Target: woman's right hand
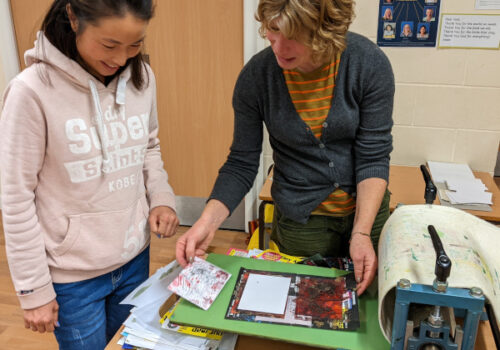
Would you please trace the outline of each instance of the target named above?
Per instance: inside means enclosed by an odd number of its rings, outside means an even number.
[[[215,234],[215,231],[209,230],[208,227],[199,221],[197,221],[190,229],[177,240],[176,247],[176,258],[179,264],[184,267],[196,256],[200,257],[205,255],[207,249]]]
[[[176,246],[176,258],[179,264],[184,267],[196,256],[203,256],[206,252],[210,243],[214,237],[216,231],[222,223],[230,214],[229,210],[223,203],[216,199],[212,199],[207,204],[199,220],[183,235],[178,240]]]
[[[24,318],[25,328],[33,330],[34,332],[38,332],[42,333],[46,332],[53,332],[55,328],[59,326],[58,321],[58,313],[59,307],[57,302],[55,299],[48,303],[35,309],[28,309],[24,310]]]

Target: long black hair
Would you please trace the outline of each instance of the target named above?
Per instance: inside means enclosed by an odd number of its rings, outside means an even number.
[[[82,32],[87,24],[96,24],[100,18],[117,16],[122,18],[129,12],[138,18],[143,20],[148,21],[153,17],[154,11],[152,0],[55,0],[51,6],[44,19],[41,28],[48,40],[58,49],[67,56],[72,59],[76,60],[79,55],[76,46],[76,36]],[[131,65],[131,78],[134,85],[137,89],[141,89],[145,81],[143,73],[144,57],[142,53],[133,57],[129,58],[126,65]],[[72,10],[78,21],[78,34],[72,30],[66,9],[67,4],[70,4]]]

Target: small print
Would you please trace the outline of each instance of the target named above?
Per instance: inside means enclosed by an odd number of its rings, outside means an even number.
[[[357,299],[355,288],[356,284],[352,273],[342,277],[323,277],[253,270],[241,268],[225,318],[250,322],[269,323],[333,330],[355,330],[360,327]],[[240,303],[246,298],[244,294],[248,284],[259,275],[268,277],[277,277],[287,280],[285,309],[279,313],[272,309],[246,310],[240,307]],[[273,293],[259,293],[261,299],[271,298]],[[266,301],[262,300],[260,305],[266,305]]]
[[[182,270],[177,278],[169,285],[168,289],[185,299],[205,310],[211,306],[226,283],[230,279],[231,274],[204,260],[196,257],[192,263],[188,265]]]

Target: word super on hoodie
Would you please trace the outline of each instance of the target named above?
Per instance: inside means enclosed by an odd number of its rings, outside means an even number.
[[[159,148],[155,77],[150,67],[146,66],[143,71],[148,77],[142,90],[137,90],[130,79],[130,66],[106,86],[61,52],[40,32],[34,48],[25,53],[27,68],[11,81],[5,92],[0,124],[0,157],[3,225],[10,271],[22,308],[28,309],[42,306],[55,298],[52,282],[63,283],[79,281],[95,277],[111,271],[130,261],[149,245],[148,217],[150,208],[168,206],[175,210],[175,197],[163,167]]]

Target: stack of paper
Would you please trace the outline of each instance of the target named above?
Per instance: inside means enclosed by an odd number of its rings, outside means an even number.
[[[173,293],[166,288],[179,274],[182,269],[175,260],[169,264],[159,269],[147,280],[140,285],[121,302],[123,304],[130,304],[136,306],[132,309],[130,317],[124,322],[124,329],[119,344],[129,349],[141,348],[145,349],[166,350],[213,350],[217,349],[222,350],[233,350],[236,342],[236,335],[227,333],[223,335],[222,339],[213,339],[168,331],[162,328],[159,315],[159,310],[161,306]]]
[[[487,192],[487,188],[481,180],[474,177],[474,174],[467,164],[462,164],[438,162],[429,161],[428,164],[432,178],[439,190],[440,199],[447,201],[454,205],[459,204],[476,205],[492,205],[492,193]]]
[[[171,306],[163,304],[169,309],[165,311],[163,316],[160,321],[163,329],[173,332],[187,334],[217,340],[221,340],[224,334],[221,330],[207,329],[198,327],[194,327],[186,325],[179,325],[174,323],[170,321],[171,316],[177,307],[181,299],[179,299]],[[167,300],[166,304],[169,302]]]
[[[492,193],[486,191],[487,189],[483,182],[479,179],[475,178],[474,179],[463,181],[465,180],[455,180],[457,179],[446,180],[446,185],[448,189],[446,193],[452,204],[492,204]]]

